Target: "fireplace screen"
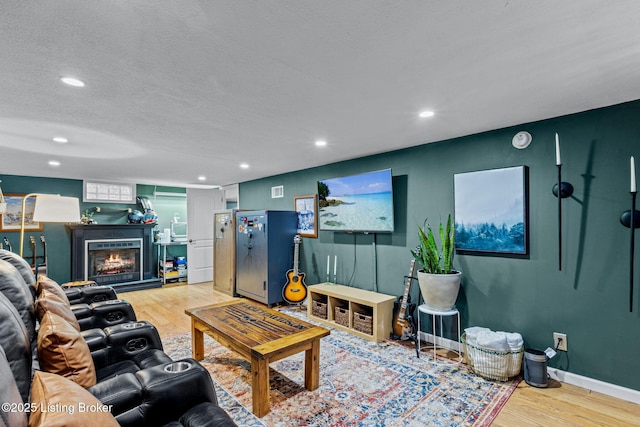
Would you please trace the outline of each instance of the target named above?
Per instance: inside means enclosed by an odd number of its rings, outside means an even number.
[[[141,253],[142,243],[141,239],[129,239],[125,240],[91,241],[86,241],[87,255],[85,259],[87,260],[87,272],[86,276],[88,280],[92,280],[101,285],[142,280],[142,266]]]

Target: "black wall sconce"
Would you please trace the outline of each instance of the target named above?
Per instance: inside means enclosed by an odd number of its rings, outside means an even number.
[[[555,134],[556,146],[556,155],[557,177],[557,182],[552,189],[553,194],[558,198],[558,262],[559,270],[562,271],[562,199],[570,197],[574,191],[574,187],[569,182],[563,182],[561,172],[562,166],[560,154],[559,137],[557,133]]]
[[[640,227],[640,211],[635,209],[636,205],[637,188],[636,186],[635,163],[634,157],[631,155],[630,162],[630,171],[631,183],[630,187],[631,203],[631,209],[623,212],[620,217],[620,221],[622,225],[630,229],[630,273],[629,294],[630,298],[629,303],[629,311],[633,312],[633,299],[634,277],[634,259],[635,237],[635,229]]]

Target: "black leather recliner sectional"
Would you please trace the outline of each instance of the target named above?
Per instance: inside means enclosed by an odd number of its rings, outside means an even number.
[[[53,330],[57,344],[69,342],[89,348],[97,382],[85,389],[87,395],[108,406],[117,423],[124,426],[154,426],[171,425],[234,426],[235,424],[217,404],[217,400],[209,373],[196,361],[191,358],[173,362],[162,350],[162,345],[156,330],[147,322],[127,322],[102,329],[94,329],[80,333],[54,313],[48,313],[40,328],[41,359],[48,351],[46,334]],[[19,396],[20,401],[14,403],[30,403],[36,386],[52,378],[63,380],[59,375],[37,374],[37,380],[33,380],[34,340],[39,337],[35,334],[35,312],[31,292],[21,275],[12,264],[0,260],[0,345],[3,349],[11,372],[10,376],[0,375],[0,389],[4,391],[15,388],[19,394],[11,394],[13,401]],[[0,413],[0,425],[21,426],[23,422]],[[46,325],[51,322],[57,323],[53,329]]]
[[[134,310],[128,302],[119,300],[114,290],[107,286],[98,286],[92,281],[79,282],[72,282],[67,286],[61,285],[82,330],[94,328],[103,328],[130,321],[136,321],[136,316]],[[23,278],[34,299],[38,294],[36,278],[33,273],[30,266],[23,258],[12,252],[0,248],[0,259],[13,265]]]

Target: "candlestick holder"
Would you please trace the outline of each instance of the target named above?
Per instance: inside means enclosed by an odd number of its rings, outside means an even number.
[[[558,265],[560,272],[562,269],[562,199],[570,197],[574,191],[574,187],[570,183],[562,181],[561,172],[562,164],[557,164],[557,183],[552,187],[552,192],[558,199]]]
[[[620,222],[624,227],[629,228],[631,227],[631,210],[625,210],[620,216]],[[638,210],[634,210],[635,214],[634,219],[634,228],[640,228],[640,211]]]
[[[565,182],[560,182],[560,196],[561,198],[565,198],[570,197],[572,194],[573,196],[574,188],[571,183]],[[554,184],[552,191],[554,196],[558,197],[558,184]]]
[[[637,191],[631,191],[631,209],[623,212],[620,218],[622,225],[630,229],[630,262],[629,285],[629,311],[633,312],[633,300],[634,280],[635,236],[635,229],[640,227],[640,211],[636,210],[636,199]]]

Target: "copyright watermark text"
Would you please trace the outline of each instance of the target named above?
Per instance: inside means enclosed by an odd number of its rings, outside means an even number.
[[[8,403],[6,402],[1,404],[1,411],[7,413],[21,412],[32,413],[36,412],[45,413],[63,413],[71,415],[78,413],[102,413],[111,412],[112,406],[99,403],[97,404],[88,404],[83,402],[79,402],[72,404],[64,404],[58,403],[54,404],[36,403]]]

